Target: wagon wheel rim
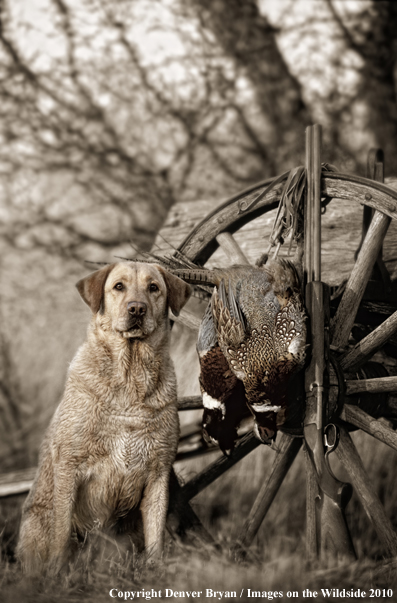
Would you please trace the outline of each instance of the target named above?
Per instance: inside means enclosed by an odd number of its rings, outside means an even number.
[[[321,178],[322,195],[352,201],[351,194],[347,194],[347,186],[354,190],[355,202],[375,210],[375,215],[352,271],[343,299],[342,310],[336,314],[332,326],[332,347],[341,353],[340,364],[343,371],[360,367],[372,357],[397,330],[397,311],[361,342],[352,349],[347,349],[348,338],[375,260],[371,263],[382,245],[391,219],[397,219],[397,192],[382,183],[367,178],[336,172],[323,172]],[[239,245],[233,235],[248,222],[277,207],[283,186],[288,176],[288,171],[279,177],[263,181],[232,197],[204,218],[190,233],[177,249],[192,261],[203,265],[208,261],[219,246],[223,248],[231,263],[249,263],[243,250]],[[300,447],[292,443],[294,439],[282,433],[281,457],[276,455],[270,475],[258,495],[250,515],[239,536],[240,548],[249,546]],[[389,520],[379,507],[376,493],[358,483],[354,472],[358,470],[361,480],[366,475],[359,456],[347,432],[343,432],[343,445],[337,454],[353,480],[356,491],[361,490],[361,501],[386,549],[393,554],[397,554],[397,540]],[[397,436],[395,432],[349,402],[348,397],[342,409],[341,418],[391,447],[397,450]],[[385,377],[372,380],[348,379],[346,383],[346,396],[363,391],[375,392],[380,391],[389,393],[397,391],[397,377]],[[315,495],[315,486],[312,474],[307,466],[307,494],[313,499]],[[308,524],[307,529],[307,556],[313,558],[313,535]],[[358,270],[360,285],[358,293],[353,286],[355,308],[351,309],[351,282],[356,283]]]
[[[279,177],[263,181],[232,197],[208,215],[194,228],[177,249],[192,261],[205,264],[220,245],[234,264],[248,262],[244,252],[233,236],[246,223],[277,207],[282,187],[287,178],[288,171]],[[322,192],[329,198],[352,199],[346,192],[346,184],[354,185],[356,203],[374,209],[378,212],[361,255],[366,257],[364,268],[366,279],[361,285],[367,284],[373,266],[369,264],[367,246],[371,245],[381,247],[389,224],[387,218],[397,219],[397,192],[384,184],[365,178],[337,172],[322,172]],[[395,311],[373,334],[351,350],[345,352],[341,359],[341,366],[344,371],[358,368],[372,357],[397,330],[397,314]],[[331,327],[334,334],[331,343],[334,349],[344,351],[356,314],[356,310],[350,316],[351,320],[348,328],[345,314],[339,314]],[[381,391],[390,393],[397,390],[397,378],[391,377],[366,384],[362,382],[361,389],[367,385],[369,392]],[[255,201],[276,179],[278,185],[272,188],[256,205],[252,205]],[[348,382],[348,393],[354,393],[359,390]],[[187,321],[187,326],[197,328],[199,321]],[[355,299],[360,303],[365,285]],[[340,325],[346,326],[341,333]],[[184,322],[183,311],[180,322]]]

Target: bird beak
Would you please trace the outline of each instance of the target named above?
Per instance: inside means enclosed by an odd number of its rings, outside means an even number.
[[[275,439],[276,435],[276,432],[266,427],[260,426],[255,420],[254,427],[254,433],[257,438],[264,444],[269,445],[271,445]]]

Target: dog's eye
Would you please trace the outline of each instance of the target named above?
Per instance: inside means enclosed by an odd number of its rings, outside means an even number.
[[[114,286],[114,289],[121,291],[124,288],[123,283],[119,282]]]
[[[149,287],[149,291],[151,292],[155,292],[159,290],[159,288],[155,283],[151,283]]]

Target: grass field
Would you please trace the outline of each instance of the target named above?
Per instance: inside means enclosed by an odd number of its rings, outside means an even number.
[[[116,593],[140,593],[138,600],[160,600],[176,601],[192,599],[187,593],[201,592],[196,601],[218,601],[220,595],[210,596],[214,591],[224,592],[224,600],[252,600],[252,592],[260,593],[262,600],[288,600],[287,592],[296,593],[295,600],[309,600],[302,595],[305,588],[318,593],[317,600],[332,601],[351,600],[330,594],[324,597],[320,589],[360,590],[366,592],[365,601],[397,600],[397,559],[386,559],[384,550],[355,496],[348,505],[348,519],[359,560],[355,563],[334,568],[308,567],[305,560],[305,475],[303,458],[300,453],[279,492],[244,562],[235,562],[230,552],[259,488],[269,469],[274,452],[262,445],[193,500],[196,512],[215,536],[222,549],[217,550],[204,546],[184,544],[168,539],[166,560],[161,567],[147,569],[141,560],[132,558],[115,540],[94,534],[66,576],[56,581],[39,584],[24,583],[16,565],[12,560],[12,548],[19,515],[17,499],[5,501],[2,507],[2,526],[7,525],[2,534],[4,554],[1,569],[1,601],[7,603],[23,601],[41,602],[62,601],[111,601],[110,589],[117,600],[125,600]],[[388,515],[396,526],[397,486],[393,479],[395,453],[360,433],[353,436]],[[208,457],[177,464],[177,471],[186,479],[197,472],[212,459]],[[373,588],[385,593],[385,597],[369,597]],[[346,478],[341,469],[336,466],[338,477]],[[387,589],[395,590],[396,594],[389,598]],[[283,596],[274,597],[273,592],[282,592]]]

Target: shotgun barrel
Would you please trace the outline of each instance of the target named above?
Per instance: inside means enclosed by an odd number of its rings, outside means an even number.
[[[316,501],[316,532],[317,556],[324,558],[330,554],[335,557],[356,558],[344,511],[352,495],[351,485],[338,480],[331,471],[328,456],[338,446],[338,427],[332,424],[328,426],[324,425],[329,386],[329,375],[328,371],[329,359],[329,289],[321,280],[321,126],[315,125],[307,128],[306,137],[307,192],[305,218],[305,266],[306,286],[305,291],[306,305],[310,323],[311,345],[311,360],[305,374],[306,406],[304,433],[308,454],[313,466],[319,489],[319,496]]]

